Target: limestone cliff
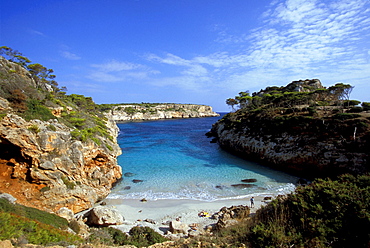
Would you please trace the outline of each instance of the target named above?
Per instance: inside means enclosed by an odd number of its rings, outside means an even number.
[[[114,120],[118,122],[130,121],[137,120],[156,120],[160,119],[183,118],[210,117],[214,116],[218,116],[220,115],[212,111],[212,107],[204,105],[188,104],[168,104],[136,104],[118,105],[113,107],[111,111]]]
[[[259,105],[245,107],[235,112],[227,115],[213,126],[211,132],[207,135],[214,136],[221,147],[248,159],[255,160],[279,170],[284,170],[308,178],[331,176],[349,172],[357,174],[369,171],[370,127],[370,113],[358,107],[344,107],[337,103],[332,106],[334,97],[331,93],[333,88],[327,91],[323,86],[311,88],[311,94],[299,90],[282,93],[288,87],[274,88],[274,94],[263,91],[253,94],[258,97]],[[298,81],[288,85],[291,89],[308,88],[311,80],[304,82]],[[253,104],[253,97],[248,97],[244,105]],[[319,101],[327,100],[324,106],[317,106]],[[264,98],[262,92],[269,95]],[[274,102],[270,102],[273,96]],[[280,97],[280,101],[275,100]]]
[[[118,129],[110,115],[104,115],[95,109],[95,105],[90,98],[77,95],[67,96],[55,88],[55,83],[49,84],[32,74],[24,67],[1,58],[0,65],[0,192],[11,194],[18,199],[18,203],[48,211],[56,211],[62,207],[67,207],[76,213],[91,207],[95,203],[108,195],[113,184],[122,176],[121,167],[117,165],[117,157],[121,152],[116,140]]]

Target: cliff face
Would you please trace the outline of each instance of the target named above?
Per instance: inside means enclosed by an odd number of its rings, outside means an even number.
[[[137,120],[156,120],[160,119],[183,118],[210,117],[214,116],[218,116],[220,115],[212,111],[212,107],[204,105],[186,104],[157,104],[150,106],[143,105],[139,104],[135,105],[133,104],[131,105],[121,105],[113,107],[112,112],[113,119],[118,122],[130,121]]]
[[[117,157],[121,152],[116,140],[118,128],[110,115],[102,116],[82,116],[84,110],[71,103],[71,99],[53,92],[52,88],[36,80],[25,68],[3,59],[0,62],[0,95],[8,98],[0,97],[0,192],[11,194],[18,199],[17,203],[49,211],[56,211],[62,207],[67,207],[76,213],[91,207],[95,203],[108,195],[113,184],[122,176],[121,167],[117,165]],[[25,117],[36,112],[46,112],[48,121],[34,118],[27,121]],[[87,99],[90,107],[94,106],[89,99],[79,96],[80,103]],[[104,119],[104,121],[89,122],[88,117],[92,120]],[[44,102],[50,106],[39,105]]]
[[[260,105],[258,109],[241,109],[234,113],[230,113],[218,122],[214,124],[209,135],[214,136],[221,147],[248,159],[258,161],[275,169],[289,172],[307,178],[334,176],[344,173],[351,173],[360,174],[370,170],[369,154],[370,148],[370,113],[364,111],[354,114],[347,109],[338,112],[329,110],[327,106],[315,108],[315,113],[311,115],[307,109],[301,105],[293,109],[287,108],[275,108],[270,104],[264,111]],[[345,110],[349,113],[341,113]]]

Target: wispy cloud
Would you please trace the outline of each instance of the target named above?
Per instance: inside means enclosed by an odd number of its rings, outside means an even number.
[[[369,12],[370,2],[362,0],[334,0],[330,1],[306,0],[279,0],[273,2],[261,16],[262,20],[262,26],[256,27],[248,35],[244,34],[229,36],[224,32],[220,32],[220,40],[240,45],[238,52],[225,50],[211,54],[194,56],[193,58],[184,59],[177,55],[169,53],[162,56],[152,54],[146,58],[153,62],[159,63],[179,69],[182,75],[175,78],[171,77],[162,79],[163,83],[176,81],[181,87],[200,89],[209,87],[211,81],[215,87],[226,88],[232,88],[236,91],[259,86],[263,88],[274,83],[285,84],[292,80],[321,77],[322,81],[329,80],[331,83],[345,79],[357,80],[360,84],[365,77],[370,78],[369,61],[369,49],[366,45],[369,38],[370,17]]]
[[[93,71],[91,71],[87,77],[95,81],[102,82],[122,82],[134,79],[138,79],[142,80],[148,78],[149,75],[154,75],[160,72],[151,69],[144,65],[114,60],[105,63],[99,64],[92,64],[91,67],[96,69]]]
[[[81,57],[75,54],[68,51],[61,51],[60,53],[62,57],[63,57],[70,60],[80,60],[81,58]]]
[[[28,32],[31,34],[41,36],[46,36],[43,32],[33,29],[28,29]]]

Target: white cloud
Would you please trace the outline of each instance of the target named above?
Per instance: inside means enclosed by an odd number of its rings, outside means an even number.
[[[68,51],[62,51],[61,54],[61,56],[67,59],[72,60],[79,60],[82,58],[77,55]]]
[[[116,60],[112,60],[108,62],[101,64],[94,64],[90,66],[96,68],[100,71],[109,72],[113,72],[126,71],[136,69],[143,67],[142,65],[138,64],[131,63],[127,62],[120,62]]]
[[[144,58],[160,68],[156,71],[144,65],[112,60],[108,63],[92,65],[96,70],[90,75],[94,80],[106,82],[114,82],[134,79],[160,87],[177,87],[191,91],[203,92],[208,90],[217,91],[238,92],[248,90],[257,90],[272,85],[284,85],[294,80],[310,78],[318,78],[329,83],[348,80],[352,84],[356,82],[361,83],[370,76],[368,44],[370,22],[369,11],[369,1],[357,0],[333,0],[329,1],[309,0],[274,0],[265,12],[261,13],[262,25],[239,35],[228,36],[225,31],[228,27],[222,27],[218,41],[223,41],[222,50],[207,54],[199,54],[189,58],[184,58],[174,53],[167,53],[163,55],[147,54]],[[162,75],[169,75],[161,78],[152,76],[159,74],[159,69]],[[232,48],[227,48],[226,43],[230,43]]]
[[[99,64],[93,64],[90,66],[96,69],[90,73],[87,77],[95,81],[102,82],[122,82],[129,81],[134,79],[139,80],[147,79],[150,75],[154,75],[159,73],[159,71],[150,69],[146,66],[139,64],[132,63],[119,61],[115,60],[108,61],[110,62]]]

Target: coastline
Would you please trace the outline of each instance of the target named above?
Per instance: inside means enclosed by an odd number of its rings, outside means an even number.
[[[164,199],[142,202],[137,199],[105,199],[106,206],[117,210],[125,218],[124,225],[113,226],[124,232],[128,232],[132,227],[139,226],[147,226],[153,229],[162,235],[166,235],[169,229],[168,222],[178,219],[186,225],[197,224],[199,228],[199,230],[204,229],[208,226],[215,224],[218,221],[209,217],[199,217],[198,214],[203,211],[208,212],[210,216],[220,211],[221,208],[234,206],[245,205],[250,206],[250,199],[248,198],[240,199],[220,200],[209,202],[196,200],[178,199]],[[263,200],[264,196],[255,196],[255,204],[254,208],[251,208],[251,214],[255,213],[257,209],[266,204]]]

